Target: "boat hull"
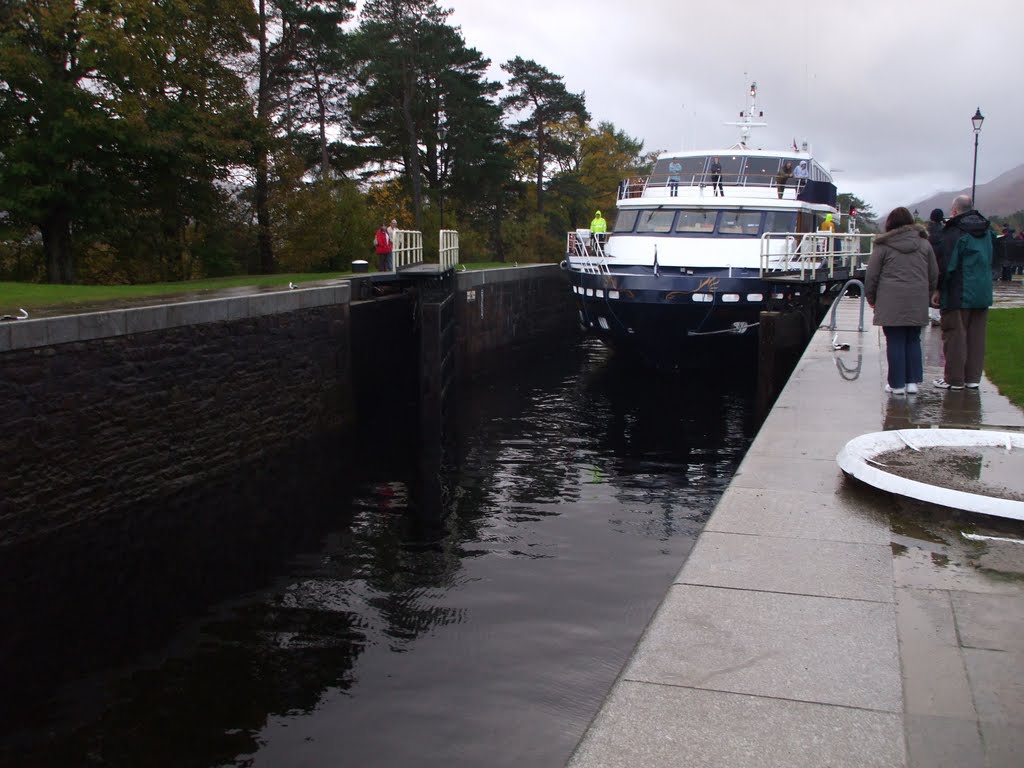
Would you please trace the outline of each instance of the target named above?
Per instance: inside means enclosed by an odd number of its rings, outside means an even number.
[[[570,276],[581,328],[616,349],[639,354],[654,361],[674,362],[689,360],[706,353],[724,356],[737,355],[748,360],[756,347],[761,311],[798,311],[805,316],[808,330],[821,318],[826,289],[823,285],[782,286],[760,278],[755,270],[743,273],[734,272],[697,274],[599,274],[571,271]]]

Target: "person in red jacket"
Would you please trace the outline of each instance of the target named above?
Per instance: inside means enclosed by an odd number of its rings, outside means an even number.
[[[393,245],[391,235],[388,229],[386,220],[384,221],[376,232],[374,240],[377,257],[377,266],[379,271],[392,271],[392,251]]]

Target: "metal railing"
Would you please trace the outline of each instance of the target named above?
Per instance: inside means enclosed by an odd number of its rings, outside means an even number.
[[[822,272],[834,278],[836,267],[853,271],[862,268],[870,255],[874,235],[865,235],[857,233],[840,233],[814,232],[810,233],[765,233],[761,238],[759,276],[763,277],[767,272],[795,272],[804,280],[807,272]]]
[[[566,250],[567,256],[567,266],[571,269],[592,274],[610,274],[604,250],[604,235],[596,235],[588,230],[581,229],[568,233]]]
[[[422,232],[410,230],[395,230],[392,253],[393,259],[393,268],[396,272],[400,267],[423,262],[423,247]]]
[[[617,195],[618,199],[642,198],[650,189],[666,189],[671,196],[673,188],[698,188],[703,189],[712,186],[712,174],[703,172],[689,175],[680,174],[677,182],[661,174],[654,176],[625,178],[619,185]],[[718,181],[723,187],[771,189],[778,190],[777,177],[758,174],[742,175],[723,173]],[[805,177],[800,178],[789,176],[783,185],[784,189],[792,189],[797,197],[809,179]]]
[[[458,231],[452,230],[441,230],[439,234],[439,262],[440,266],[443,271],[454,268],[459,262],[459,236]]]

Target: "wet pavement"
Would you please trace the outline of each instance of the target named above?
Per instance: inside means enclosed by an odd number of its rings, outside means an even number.
[[[574,768],[645,766],[898,766],[1020,768],[1024,760],[1024,525],[919,503],[876,490],[843,475],[834,458],[852,437],[884,429],[940,426],[1006,429],[1024,428],[1024,415],[986,379],[978,391],[949,392],[929,386],[942,373],[939,329],[929,329],[924,336],[926,384],[915,397],[886,396],[884,345],[878,328],[857,333],[857,300],[845,299],[839,309],[839,343],[850,343],[849,351],[832,350],[832,332],[821,330],[813,339],[600,712],[569,763]],[[1020,305],[1020,283],[996,288],[1000,307]]]

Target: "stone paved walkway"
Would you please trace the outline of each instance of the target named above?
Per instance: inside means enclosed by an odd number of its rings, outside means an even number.
[[[944,766],[1000,768],[1024,766],[1024,545],[995,539],[1024,537],[1021,525],[983,520],[902,500],[845,478],[835,463],[836,452],[853,436],[885,428],[932,425],[1024,428],[1024,416],[986,380],[979,391],[953,393],[925,386],[915,398],[884,395],[884,352],[878,328],[856,333],[856,301],[844,300],[839,313],[840,339],[852,348],[834,353],[831,333],[822,329],[812,341],[604,705],[570,761],[572,768],[739,766],[794,768],[798,766]],[[938,330],[925,333],[926,382],[942,374]],[[966,539],[964,532],[993,539]]]

